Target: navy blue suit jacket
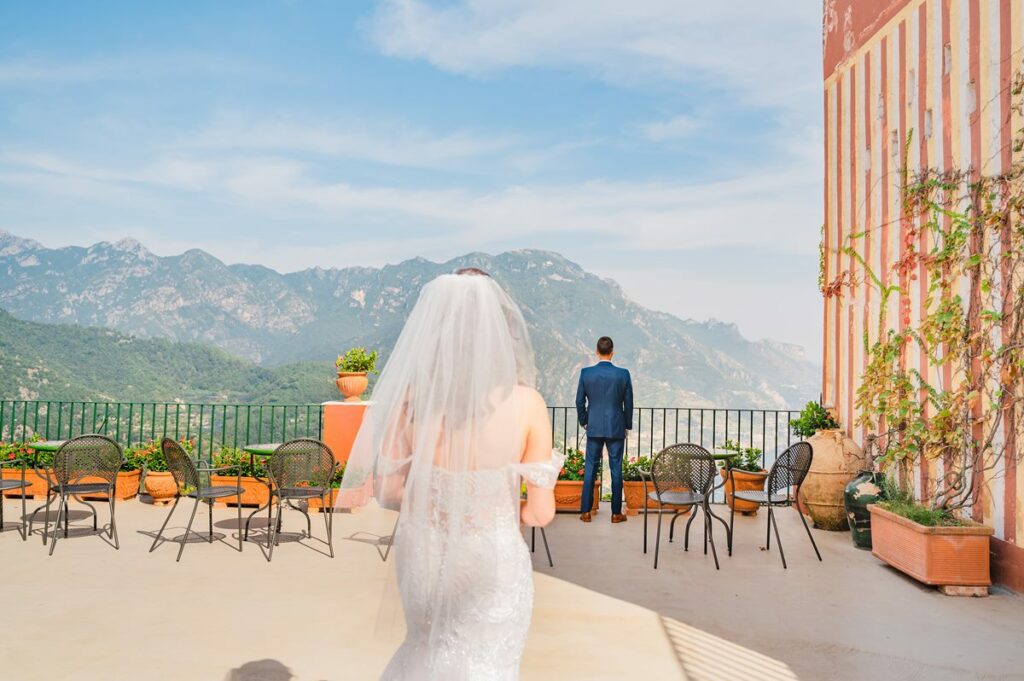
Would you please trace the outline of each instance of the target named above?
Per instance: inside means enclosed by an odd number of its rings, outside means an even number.
[[[630,374],[628,370],[614,366],[610,361],[602,361],[595,365],[582,369],[576,399],[577,414],[580,425],[586,427],[588,437],[597,437],[613,439],[624,439],[627,431],[632,428],[633,394]]]

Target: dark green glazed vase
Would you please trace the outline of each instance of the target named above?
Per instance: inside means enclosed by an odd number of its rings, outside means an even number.
[[[871,518],[867,506],[884,498],[882,487],[883,474],[865,470],[860,472],[846,487],[844,493],[844,504],[854,545],[858,548],[868,550],[872,549],[871,524]]]

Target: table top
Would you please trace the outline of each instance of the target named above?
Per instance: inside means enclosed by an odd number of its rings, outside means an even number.
[[[29,442],[25,443],[27,447],[37,452],[56,452],[67,440],[46,440],[48,441]]]
[[[277,448],[281,446],[281,443],[256,443],[244,446],[241,450],[254,455],[261,455],[268,456],[272,454]]]

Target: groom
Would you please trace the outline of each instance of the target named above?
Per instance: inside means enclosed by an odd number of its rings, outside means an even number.
[[[630,371],[614,366],[611,361],[614,353],[614,344],[610,337],[601,337],[596,345],[597,364],[582,369],[576,399],[576,405],[579,423],[587,431],[587,444],[580,520],[590,523],[595,476],[602,457],[602,449],[607,448],[612,480],[612,523],[626,522],[626,516],[622,512],[622,460],[626,431],[632,429],[633,396]]]

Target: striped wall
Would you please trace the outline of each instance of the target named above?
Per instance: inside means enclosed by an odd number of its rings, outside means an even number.
[[[826,282],[849,270],[855,283],[824,303],[823,396],[826,403],[837,408],[851,435],[862,442],[866,432],[855,426],[854,395],[867,360],[862,337],[867,328],[873,341],[880,301],[877,291],[863,285],[863,269],[841,249],[852,244],[887,284],[898,282],[907,295],[893,296],[886,319],[893,326],[919,320],[921,299],[927,286],[922,266],[916,280],[896,274],[891,266],[903,255],[907,223],[902,217],[899,191],[903,146],[911,130],[914,137],[906,159],[910,172],[923,168],[972,168],[984,174],[999,174],[1017,159],[1011,145],[1013,131],[1023,127],[1019,115],[1011,110],[1010,80],[1024,67],[1024,0],[825,0],[823,28],[825,145],[825,226]],[[1024,545],[1024,466],[1008,465],[990,480],[984,497],[972,510],[976,518],[994,527],[996,536],[1010,545]],[[939,376],[917,349],[910,349],[906,361],[934,380],[950,382],[951,375]],[[941,462],[933,462],[915,475],[917,489],[927,494],[928,483],[940,473]],[[928,251],[927,235],[920,236],[919,249]],[[851,234],[863,232],[866,236],[850,241]]]

